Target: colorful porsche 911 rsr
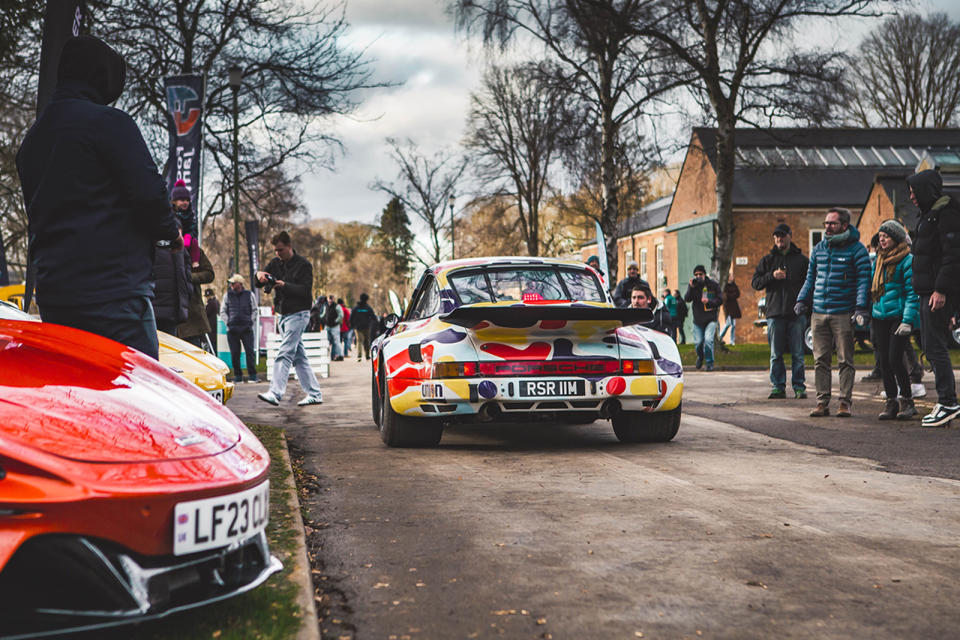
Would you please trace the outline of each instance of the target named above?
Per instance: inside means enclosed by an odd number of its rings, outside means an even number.
[[[113,341],[86,332],[46,323],[0,319],[0,638],[97,628],[142,620],[219,600],[253,588],[281,567],[269,552],[265,532],[269,506],[269,455],[253,434],[224,406],[153,359]]]
[[[615,308],[595,271],[582,263],[554,259],[511,257],[449,261],[425,270],[402,319],[389,317],[389,329],[372,344],[372,409],[383,440],[389,446],[431,446],[439,443],[445,425],[461,422],[518,421],[542,418],[586,424],[600,418],[611,420],[616,436],[623,442],[668,441],[676,435],[680,423],[683,374],[678,349],[670,337],[642,326],[652,315],[648,309]]]

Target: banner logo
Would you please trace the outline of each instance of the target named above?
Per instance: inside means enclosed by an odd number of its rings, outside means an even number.
[[[179,85],[166,86],[167,104],[168,110],[173,118],[177,136],[187,135],[200,119],[202,105],[196,91],[189,86]]]

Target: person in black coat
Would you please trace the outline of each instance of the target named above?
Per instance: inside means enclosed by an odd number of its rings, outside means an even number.
[[[641,287],[635,287],[631,293],[631,308],[641,308],[650,309],[653,314],[652,320],[641,325],[666,334],[671,335],[672,322],[669,312],[653,295],[649,289]]]
[[[913,287],[920,299],[920,322],[924,352],[933,367],[938,398],[938,402],[930,413],[921,420],[924,427],[944,426],[960,414],[953,369],[948,350],[950,342],[950,320],[960,301],[960,205],[954,197],[942,194],[942,179],[936,170],[926,170],[906,178],[910,191],[910,197],[920,212],[913,249],[912,277]]]
[[[685,321],[689,313],[688,307],[681,293],[678,289],[673,292],[674,297],[677,301],[677,322],[676,327],[679,334],[679,344],[686,344],[685,327]]]
[[[275,361],[270,391],[258,394],[258,398],[274,406],[278,406],[285,392],[291,367],[295,368],[298,380],[307,397],[298,402],[298,407],[322,404],[322,394],[308,359],[302,340],[302,335],[309,324],[313,283],[313,271],[312,264],[294,251],[290,235],[284,230],[271,238],[277,256],[266,266],[265,270],[256,272],[255,286],[263,288],[266,293],[274,292],[274,309],[279,318],[277,322],[277,331],[281,336],[281,343]]]
[[[133,119],[122,111],[108,106],[122,94],[126,69],[124,59],[102,40],[86,35],[70,38],[64,45],[59,63],[56,88],[51,100],[26,135],[16,157],[29,223],[31,267],[35,269],[37,301],[43,321],[73,326],[111,338],[157,358],[158,346],[152,303],[153,245],[159,240],[171,241],[175,250],[183,244],[169,204],[166,186]]]
[[[367,293],[361,293],[358,304],[351,310],[349,321],[351,328],[357,332],[358,352],[358,361],[360,361],[362,356],[361,351],[366,355],[366,359],[370,360],[370,346],[372,338],[372,334],[376,331],[375,326],[378,322],[377,316],[372,308],[368,303],[369,297]]]
[[[797,316],[794,312],[794,307],[807,275],[808,259],[792,241],[790,226],[780,223],[773,230],[773,247],[758,263],[750,285],[756,290],[765,292],[765,314],[767,321],[767,335],[771,353],[770,379],[772,386],[768,399],[786,398],[786,373],[783,355],[788,349],[791,356],[791,384],[796,398],[806,398],[804,365],[805,345],[804,339],[807,323],[807,315]]]
[[[691,304],[693,315],[694,337],[697,355],[696,368],[700,369],[705,362],[707,371],[712,371],[714,362],[714,343],[717,331],[718,319],[718,310],[722,301],[722,294],[718,283],[707,276],[704,265],[697,265],[694,269],[694,276],[690,281],[684,299]]]
[[[635,288],[640,287],[650,290],[650,286],[646,281],[639,277],[639,264],[635,261],[631,261],[627,267],[627,276],[618,283],[613,294],[614,304],[618,307],[627,307],[631,305],[631,296],[632,292]]]
[[[206,300],[205,311],[211,331],[207,335],[213,350],[215,356],[218,350],[217,339],[218,318],[220,310],[220,305],[212,289],[208,288],[204,292],[204,296]]]

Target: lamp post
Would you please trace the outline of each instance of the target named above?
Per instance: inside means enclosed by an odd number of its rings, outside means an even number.
[[[238,93],[242,83],[242,69],[235,65],[228,69],[228,83],[231,89],[233,98],[232,106],[233,118],[233,143],[232,147],[233,181],[232,187],[233,193],[234,249],[234,267],[239,274],[239,177],[238,154]]]
[[[448,202],[450,213],[451,222],[450,220],[451,231],[451,259],[455,259],[455,238],[454,217],[455,195],[451,193],[448,199]]]

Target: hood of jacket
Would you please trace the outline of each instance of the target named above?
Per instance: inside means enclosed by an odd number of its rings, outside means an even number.
[[[859,242],[860,238],[859,231],[851,223],[844,232],[831,236],[824,236],[823,242],[833,246],[845,246]]]
[[[906,178],[907,184],[911,187],[916,198],[919,207],[922,212],[929,212],[935,203],[942,195],[942,179],[939,173],[935,170],[930,169],[917,173]]]
[[[71,87],[100,105],[109,105],[117,100],[122,93],[125,84],[126,64],[122,56],[105,42],[93,36],[81,35],[67,40],[63,47],[58,67],[57,82],[57,89]]]

